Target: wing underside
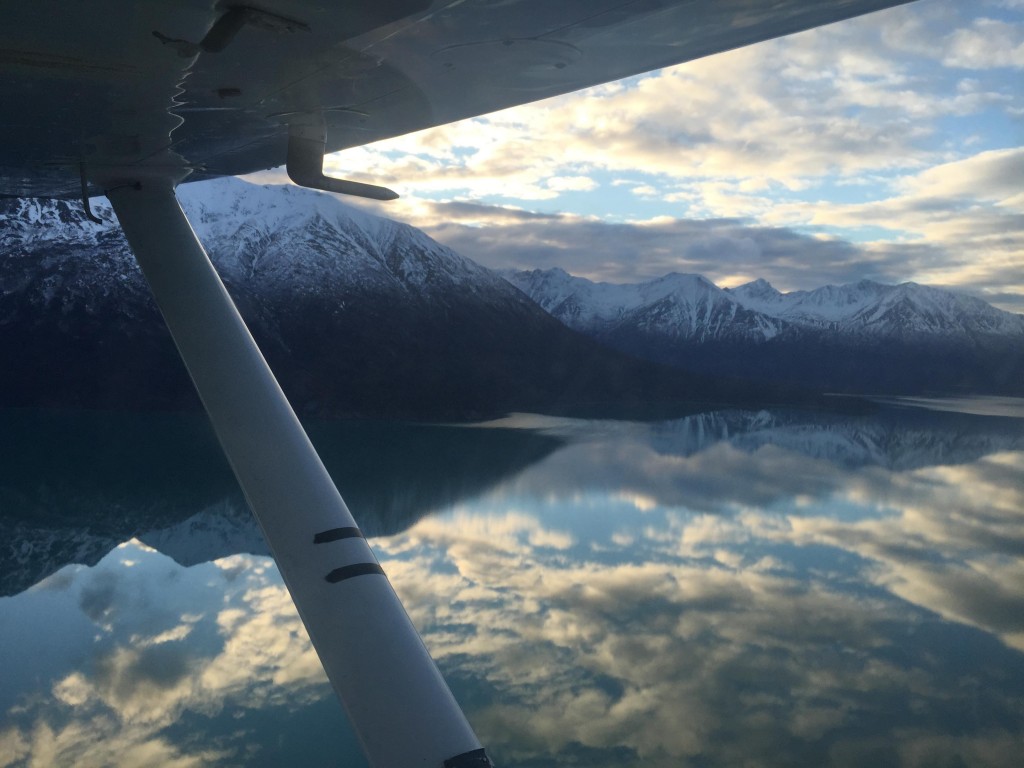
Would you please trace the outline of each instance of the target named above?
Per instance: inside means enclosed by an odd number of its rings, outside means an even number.
[[[0,32],[0,98],[5,112],[0,131],[0,195],[77,198],[84,170],[94,195],[125,177],[188,174],[189,180],[244,173],[285,164],[289,132],[318,123],[326,128],[327,151],[335,151],[571,91],[888,7],[907,0],[633,0],[436,0],[367,0],[330,4],[299,0],[268,0],[244,7],[191,0],[95,0],[89,3],[39,0],[7,4]]]

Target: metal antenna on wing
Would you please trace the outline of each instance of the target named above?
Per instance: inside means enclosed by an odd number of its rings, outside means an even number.
[[[90,220],[98,224],[102,224],[103,220],[96,216],[92,211],[89,200],[88,187],[88,183],[86,171],[86,164],[80,161],[79,166],[81,186],[81,196],[82,204],[86,217]]]
[[[326,125],[321,113],[306,115],[301,122],[290,123],[286,166],[288,175],[293,182],[300,186],[331,192],[379,200],[394,200],[400,196],[395,192],[384,187],[327,176],[323,173],[323,163],[326,150]]]

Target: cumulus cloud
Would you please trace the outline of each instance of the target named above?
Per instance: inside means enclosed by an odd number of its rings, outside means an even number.
[[[589,177],[580,170],[597,169],[622,174],[641,172],[667,180],[752,179],[802,189],[808,177],[922,165],[929,157],[915,143],[928,129],[907,119],[966,112],[991,96],[982,93],[946,100],[927,96],[899,78],[879,78],[875,73],[888,65],[864,52],[856,61],[841,61],[823,69],[820,55],[837,42],[821,31],[810,45],[801,36],[743,49],[638,78],[628,86],[604,86],[346,152],[329,162],[343,164],[348,172],[367,173],[414,194],[444,190],[482,197],[495,194],[506,198],[543,199],[552,193],[545,180],[553,176]],[[878,110],[874,120],[861,120],[849,110]],[[778,61],[789,62],[780,72]]]
[[[987,69],[1001,67],[1024,68],[1024,29],[1024,25],[1007,23],[987,18],[981,18],[975,20],[968,29],[958,30],[949,37],[947,52],[942,61],[948,66],[976,69]]]
[[[474,634],[437,632],[427,623],[427,641],[444,666],[448,658],[462,670],[472,669],[502,694],[472,716],[486,741],[515,759],[541,753],[558,756],[581,746],[621,756],[621,749],[667,765],[699,752],[739,756],[744,750],[728,743],[735,727],[788,750],[794,735],[764,708],[736,699],[735,674],[775,705],[781,702],[775,686],[788,686],[796,669],[797,648],[808,650],[839,629],[850,630],[845,618],[871,609],[852,598],[840,598],[805,592],[792,580],[754,572],[735,572],[665,563],[633,563],[604,567],[577,561],[559,561],[532,550],[526,562],[495,577],[475,566],[476,548],[466,548],[449,555],[463,578],[441,581],[441,602],[474,614]],[[448,551],[466,519],[456,517],[447,524],[423,522],[403,537],[421,552]],[[752,636],[778,650],[777,664],[746,657],[743,649]],[[793,713],[796,731],[827,730],[827,724],[808,713]],[[498,597],[476,598],[471,588],[477,579],[502,584]],[[820,685],[842,687],[860,666],[855,661],[848,672]],[[816,625],[778,619],[814,614]],[[536,605],[520,605],[515,596],[529,590]],[[395,584],[405,597],[406,581],[397,577]],[[720,622],[724,615],[743,617],[740,621]],[[853,635],[843,634],[844,642],[857,642]]]

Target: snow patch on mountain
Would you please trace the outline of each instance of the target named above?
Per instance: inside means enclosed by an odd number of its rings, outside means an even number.
[[[502,274],[532,297],[551,314],[563,318],[571,318],[581,323],[606,323],[615,321],[631,311],[670,298],[680,304],[696,304],[707,299],[709,293],[717,290],[714,285],[701,276],[674,273],[650,282],[624,285],[592,282],[583,278],[575,277],[558,268],[545,271],[539,270],[524,272],[507,271]]]

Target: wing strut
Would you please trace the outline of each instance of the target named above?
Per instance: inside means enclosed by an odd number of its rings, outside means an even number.
[[[491,766],[487,757],[319,458],[177,202],[170,180],[156,179],[114,189],[107,193],[208,413],[221,444],[267,540],[315,648],[374,768]]]

